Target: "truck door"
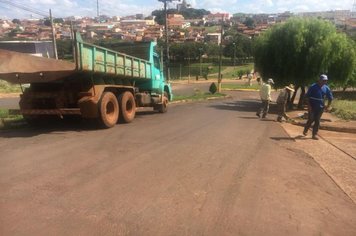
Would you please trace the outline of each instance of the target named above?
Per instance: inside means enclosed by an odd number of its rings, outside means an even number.
[[[161,78],[163,74],[161,68],[161,64],[159,58],[155,53],[154,55],[154,72],[155,78],[153,79],[157,80],[161,80]]]

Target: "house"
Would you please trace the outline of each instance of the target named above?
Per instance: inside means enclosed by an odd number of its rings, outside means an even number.
[[[168,14],[167,19],[169,29],[170,28],[177,28],[181,29],[186,27],[187,25],[184,19],[183,15],[179,14]]]
[[[208,42],[220,45],[222,40],[221,38],[221,34],[219,33],[208,33],[205,38],[205,41]]]
[[[231,19],[231,15],[228,13],[218,13],[214,14],[210,14],[206,16],[204,16],[205,19],[207,23],[211,23],[216,24],[221,23],[219,22],[229,20]]]

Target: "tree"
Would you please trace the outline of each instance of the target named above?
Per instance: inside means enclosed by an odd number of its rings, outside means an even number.
[[[204,15],[208,15],[211,12],[203,9],[185,8],[187,9],[182,9],[179,13],[177,9],[169,9],[167,10],[167,14],[182,14],[185,19],[199,19],[203,18]],[[158,24],[163,25],[164,23],[164,19],[165,15],[164,10],[156,10],[152,12],[151,15],[156,16],[155,20]]]
[[[237,58],[248,57],[252,56],[252,40],[248,37],[242,34],[236,32],[236,33],[232,35],[233,37],[232,41],[228,43],[224,49],[223,54],[225,57],[229,57],[233,58],[235,54],[236,59]]]
[[[45,19],[44,21],[44,25],[50,27],[51,25],[51,23],[50,19]]]
[[[209,48],[209,46],[204,44],[205,43],[193,42],[188,42],[183,44],[179,43],[175,43],[170,46],[170,57],[171,55],[173,61],[187,61],[189,57],[193,61],[199,60],[201,55],[207,52]]]
[[[155,21],[160,25],[164,25],[165,19],[165,15],[164,10],[156,10],[151,13],[153,17],[154,15],[155,17]],[[172,14],[177,13],[177,10],[175,9],[167,9],[167,14]]]
[[[21,24],[21,21],[18,19],[14,19],[13,18],[12,23],[17,24]]]
[[[55,23],[59,23],[63,24],[64,22],[63,18],[54,18],[53,21]]]
[[[264,78],[273,77],[277,86],[283,86],[290,83],[294,83],[297,88],[301,88],[301,98],[298,105],[302,107],[302,101],[305,91],[305,86],[315,81],[321,73],[326,73],[334,84],[344,84],[352,74],[356,61],[355,49],[353,44],[347,38],[344,34],[337,33],[336,29],[331,23],[318,19],[309,19],[293,18],[282,24],[278,24],[269,30],[256,40],[254,55],[255,61],[255,67]],[[294,99],[296,92],[292,98]]]
[[[247,27],[251,29],[255,28],[256,24],[255,26],[255,22],[251,17],[247,17],[245,21],[244,22],[244,23]]]
[[[57,40],[57,46],[58,58],[61,59],[73,59],[73,54],[72,41],[70,40]]]

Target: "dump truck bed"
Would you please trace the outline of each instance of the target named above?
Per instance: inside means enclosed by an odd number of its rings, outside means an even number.
[[[0,49],[0,78],[7,81],[11,83],[22,83],[43,82],[47,82],[60,79],[67,77],[76,72],[76,68],[75,63],[68,62],[64,61],[41,57],[33,56],[29,54],[21,53],[10,51]]]
[[[147,79],[151,79],[152,71],[152,67],[151,63],[147,60],[129,55],[102,47],[87,43],[83,42],[79,34],[76,34],[77,65],[77,69],[81,71],[87,71],[95,73],[101,73],[115,76],[124,78]],[[150,43],[144,48],[141,49],[147,54],[146,58],[150,55],[149,51],[154,49],[150,49]]]
[[[152,79],[152,63],[141,58],[128,55],[124,53],[114,51],[109,49],[84,42],[77,32],[75,42],[75,53],[76,63],[46,58],[38,57],[27,54],[3,50],[0,49],[0,79],[13,83],[43,83],[62,79],[68,77],[75,78],[75,73],[87,74],[88,78],[95,74],[99,74],[119,79],[123,78],[128,79],[138,79],[145,80]],[[149,51],[153,49],[148,42],[145,51],[149,56]]]

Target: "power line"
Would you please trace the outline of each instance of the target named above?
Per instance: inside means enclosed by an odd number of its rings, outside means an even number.
[[[11,6],[14,7],[30,12],[41,16],[44,17],[48,17],[48,13],[47,13],[43,11],[37,10],[37,9],[26,6],[25,5],[10,1],[6,0],[0,0],[0,3],[6,4]]]

